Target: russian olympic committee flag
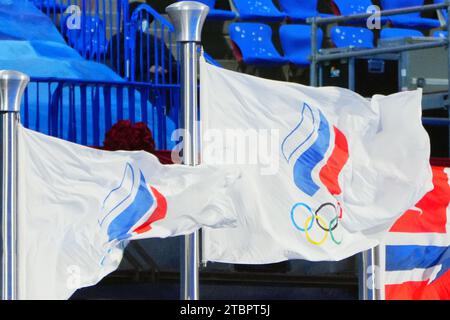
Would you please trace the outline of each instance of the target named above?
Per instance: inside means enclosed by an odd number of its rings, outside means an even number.
[[[224,172],[206,166],[190,167],[179,165],[163,166],[156,157],[146,152],[112,152],[93,149],[44,135],[19,126],[18,134],[19,148],[19,206],[18,210],[19,224],[18,254],[19,264],[19,299],[68,299],[76,289],[96,284],[106,275],[116,269],[121,261],[123,250],[129,240],[154,237],[167,237],[192,233],[201,226],[218,227],[232,226],[236,220],[232,203],[226,193],[227,186],[240,176],[235,172]]]
[[[317,88],[263,79],[222,69],[208,64],[201,60],[201,94],[203,145],[203,162],[241,168],[242,176],[230,189],[238,216],[237,228],[218,230],[204,229],[204,260],[232,263],[261,264],[293,259],[320,260],[340,260],[377,245],[398,217],[432,188],[432,175],[429,163],[430,149],[429,138],[421,123],[421,91],[404,92],[388,96],[374,96],[370,101],[349,90],[331,87]]]

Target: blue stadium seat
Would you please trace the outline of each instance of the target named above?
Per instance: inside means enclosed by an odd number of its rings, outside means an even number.
[[[367,9],[372,6],[373,6],[373,4],[371,0],[333,0],[334,3],[339,11],[341,15],[345,16],[359,14],[367,13]],[[383,24],[387,22],[389,20],[385,17],[381,17],[380,19]],[[363,20],[366,21],[366,19]]]
[[[260,23],[232,23],[229,27],[229,31],[230,37],[234,44],[239,48],[242,58],[237,58],[240,63],[242,61],[246,64],[252,65],[269,66],[283,65],[289,61],[281,56],[272,43],[272,29],[268,25]]]
[[[369,30],[364,28],[343,26],[336,26],[331,29],[331,38],[335,46],[339,48],[349,47],[356,48],[374,48],[374,37],[373,32]]]
[[[333,15],[319,13],[317,10],[317,4],[318,0],[279,0],[279,4],[282,10],[287,14],[288,18],[294,21],[306,21],[306,19],[310,17],[318,16],[325,17]]]
[[[426,18],[421,17],[419,12],[415,12],[413,13],[404,14],[400,15],[390,16],[389,19],[393,24],[395,26],[410,28],[417,28],[415,27],[424,28],[436,28],[441,26],[439,20]],[[424,6],[424,0],[381,0],[381,4],[384,10],[387,10],[403,8],[418,6]]]
[[[448,38],[448,33],[445,31],[436,31],[433,33],[433,37],[437,38],[441,38],[446,39]]]
[[[235,19],[237,15],[236,14],[235,12],[226,10],[216,9],[215,10],[215,6],[216,0],[197,0],[195,1],[200,2],[208,6],[209,6],[210,10],[208,14],[207,19],[222,21],[231,20]],[[186,1],[184,0],[177,0],[180,1]]]
[[[285,19],[286,15],[278,10],[271,0],[233,0],[233,4],[239,13],[239,18],[242,20],[267,21],[267,22],[274,21],[281,21]]]
[[[380,39],[385,39],[403,38],[414,37],[422,37],[424,36],[422,32],[418,30],[412,29],[408,29],[390,28],[386,28],[381,31]]]
[[[284,57],[289,60],[293,64],[306,67],[310,64],[309,57],[311,54],[311,26],[307,25],[300,25],[290,24],[288,25],[282,25],[279,30],[281,43],[284,53]],[[323,38],[323,33],[321,29],[318,29],[317,36],[318,49],[320,50]]]

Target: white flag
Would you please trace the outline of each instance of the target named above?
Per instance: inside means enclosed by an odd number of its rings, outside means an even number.
[[[144,152],[112,152],[93,149],[50,137],[24,128],[20,126],[18,131],[19,141],[19,206],[18,210],[19,232],[19,299],[67,299],[78,288],[93,285],[118,267],[122,257],[123,250],[129,240],[153,237],[165,237],[189,234],[202,226],[217,227],[232,226],[236,220],[236,214],[225,190],[239,176],[234,172],[222,172],[210,167],[200,166],[195,168],[179,165],[163,166],[154,155]]]
[[[263,264],[292,259],[321,260],[340,260],[375,246],[401,213],[413,205],[431,188],[430,147],[429,138],[421,123],[421,91],[406,92],[387,96],[374,96],[370,101],[349,90],[334,87],[316,88],[296,84],[263,79],[215,67],[201,61],[201,99],[203,128],[203,163],[221,164],[241,169],[242,178],[231,187],[238,219],[237,228],[218,230],[205,229],[204,248],[204,260],[232,263]]]

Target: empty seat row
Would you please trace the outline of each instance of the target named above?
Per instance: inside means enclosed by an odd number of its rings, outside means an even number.
[[[441,26],[440,21],[436,19],[422,18],[420,12],[412,12],[414,13],[403,14],[386,17],[381,17],[381,23],[385,23],[389,21],[396,27],[427,28],[437,28]],[[334,6],[334,13],[338,15],[348,15],[366,13],[369,7],[373,5],[372,0],[333,0]],[[379,0],[383,10],[401,9],[411,7],[419,7],[424,5],[424,0]],[[445,0],[434,0],[435,3],[441,3]]]
[[[325,17],[330,15],[317,12],[317,6],[318,0],[278,0],[281,10],[278,9],[271,0],[230,0],[233,7],[238,13],[240,20],[245,21],[274,22],[288,19],[292,21],[303,22],[308,18],[318,16]],[[386,17],[380,17],[383,24],[389,21],[396,27],[427,28],[437,28],[441,26],[439,19],[431,19],[422,17],[419,12],[410,13]],[[365,13],[373,4],[371,0],[331,0],[332,8],[335,15],[348,15]],[[384,10],[398,9],[410,7],[423,6],[425,0],[380,0],[381,5]],[[207,4],[211,9],[210,13],[208,17],[223,20],[231,20],[237,17],[236,13],[232,11],[220,10],[214,9],[216,0],[200,0],[200,2]],[[441,3],[445,0],[434,0],[435,3]]]
[[[281,55],[275,47],[272,41],[272,28],[268,25],[262,23],[244,22],[230,23],[229,30],[230,38],[233,45],[236,58],[238,62],[242,62],[249,65],[266,66],[277,66],[289,63],[304,67],[308,66],[310,62],[309,57],[311,54],[311,26],[298,24],[288,24],[282,25],[279,29],[280,40],[284,55]],[[366,28],[347,26],[333,26],[330,31],[330,37],[333,45],[338,48],[354,48],[367,49],[374,48],[374,33]],[[386,28],[382,30],[380,35],[382,39],[394,38],[417,37],[424,37],[423,33],[417,30],[410,29]],[[317,29],[317,39],[318,49],[320,49],[323,41],[323,30]],[[441,31],[435,31],[432,36],[439,38],[446,38],[448,33]]]
[[[260,23],[247,23],[243,22],[230,24],[229,29],[230,38],[237,51],[237,60],[249,65],[264,66],[276,66],[283,65],[290,62],[297,65],[304,66],[309,65],[309,57],[311,50],[311,27],[307,25],[298,25],[292,24],[286,25],[282,25],[279,30],[282,47],[284,52],[284,56],[281,55],[272,43],[272,30],[270,26]],[[317,42],[321,45],[323,37],[322,30],[319,29],[317,35]]]
[[[322,14],[317,11],[317,6],[318,0],[279,0],[281,11],[277,8],[271,0],[230,0],[231,5],[237,13],[230,11],[215,9],[216,0],[198,0],[210,7],[210,11],[208,15],[208,19],[221,20],[231,20],[237,17],[238,15],[240,20],[247,21],[279,22],[288,19],[295,21],[305,21],[307,18],[315,16],[333,16],[328,14]]]

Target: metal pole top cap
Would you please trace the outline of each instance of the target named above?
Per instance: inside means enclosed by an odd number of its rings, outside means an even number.
[[[26,74],[17,71],[7,70],[0,70],[0,112],[20,112],[20,104],[23,93],[30,79]]]
[[[166,10],[175,28],[176,36],[176,41],[181,42],[201,42],[201,33],[204,22],[209,11],[209,7],[203,3],[192,1],[181,1],[173,4],[167,7]]]

